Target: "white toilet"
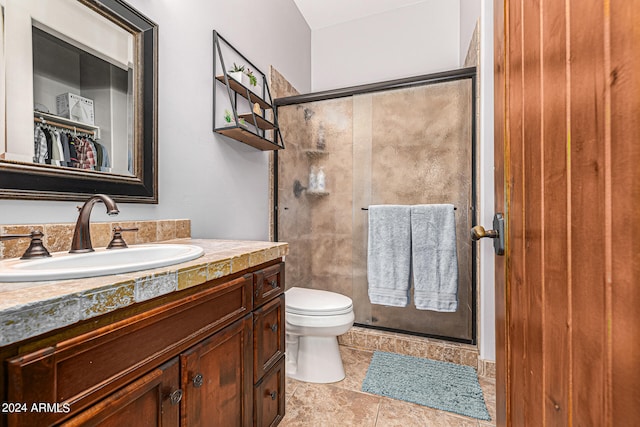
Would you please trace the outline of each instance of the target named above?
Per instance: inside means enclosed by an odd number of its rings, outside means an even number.
[[[354,322],[353,303],[351,298],[337,293],[320,290],[293,287],[285,292],[286,309],[285,314],[287,339],[286,346],[286,374],[291,378],[306,382],[319,383],[330,383],[342,380],[345,376],[344,370],[338,347],[337,336],[347,332],[352,326]]]

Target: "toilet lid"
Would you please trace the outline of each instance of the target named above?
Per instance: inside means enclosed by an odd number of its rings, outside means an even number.
[[[330,315],[347,314],[353,310],[353,305],[352,301],[349,297],[336,293],[327,291],[312,289],[293,287],[286,291],[285,303],[287,312],[296,314],[326,316]]]

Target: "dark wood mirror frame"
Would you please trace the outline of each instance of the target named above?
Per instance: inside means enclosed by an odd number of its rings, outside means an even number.
[[[17,162],[6,160],[0,160],[0,198],[11,199],[64,200],[81,200],[92,194],[101,193],[110,194],[116,201],[144,203],[158,203],[157,166],[157,58],[158,26],[123,1],[119,0],[78,0],[132,34],[135,46],[135,118],[134,123],[135,175],[129,176]]]

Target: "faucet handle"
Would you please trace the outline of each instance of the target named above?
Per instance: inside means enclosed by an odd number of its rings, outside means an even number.
[[[31,237],[31,241],[29,246],[20,259],[30,259],[48,257],[52,256],[45,247],[41,238],[45,235],[40,231],[34,230],[27,234],[18,234],[0,235],[0,241],[7,240]]]
[[[31,233],[27,234],[14,234],[0,235],[0,241],[17,239],[31,237],[33,232],[33,230]]]
[[[106,249],[113,249],[126,248],[128,247],[121,234],[122,232],[131,231],[137,231],[140,229],[137,227],[127,228],[123,228],[119,226],[112,227],[114,233],[112,239]]]

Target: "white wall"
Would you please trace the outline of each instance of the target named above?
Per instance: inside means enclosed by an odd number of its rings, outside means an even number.
[[[292,0],[245,0],[240,8],[237,2],[222,0],[193,0],[186,2],[171,0],[129,0],[130,4],[159,25],[159,205],[120,204],[120,220],[179,218],[191,218],[194,237],[268,240],[269,188],[268,154],[235,141],[231,141],[212,132],[212,30],[216,29],[231,43],[265,73],[272,64],[303,93],[311,89],[310,30]],[[48,202],[0,200],[0,224],[58,222],[74,222],[77,216],[76,202]],[[98,221],[109,219],[98,205],[91,218]]]
[[[481,0],[460,0],[460,40],[459,38],[460,46],[460,52],[459,63],[461,67],[464,63],[476,23],[480,17],[481,9]]]
[[[312,91],[320,91],[413,76],[458,68],[459,62],[459,45],[460,5],[459,0],[428,0],[414,5],[313,31],[312,38]]]
[[[480,41],[480,63],[479,76],[480,98],[480,124],[479,128],[480,158],[479,224],[489,228],[492,224],[494,209],[494,101],[493,38],[493,0],[481,0],[480,29],[479,35]],[[480,290],[479,294],[480,304],[480,314],[479,343],[480,357],[489,360],[495,360],[495,278],[493,242],[483,238],[480,242]]]

